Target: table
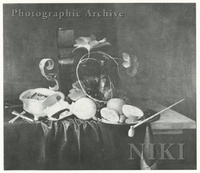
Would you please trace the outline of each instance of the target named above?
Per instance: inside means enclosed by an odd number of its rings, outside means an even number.
[[[150,137],[147,134],[147,127],[149,127],[149,123],[143,125],[137,128],[135,135],[133,138],[128,137],[127,135],[130,125],[124,125],[118,126],[105,124],[91,120],[86,121],[80,120],[74,117],[70,117],[56,122],[48,121],[50,122],[39,122],[30,124],[26,122],[19,121],[13,124],[6,123],[14,116],[10,115],[11,110],[6,110],[5,114],[4,133],[4,169],[7,170],[128,170],[141,169],[140,164],[140,156],[135,152],[131,153],[134,159],[130,159],[130,148],[130,144],[134,144],[140,153],[142,150],[140,145]],[[195,129],[195,122],[188,118],[172,110],[165,111],[167,112],[162,113],[160,119],[151,123],[153,134],[169,134],[173,132],[175,134],[179,133],[185,128]],[[145,103],[140,107],[146,107],[145,115],[154,113],[164,107],[154,103]],[[146,159],[147,163],[153,164],[154,160],[149,161]],[[156,111],[147,108],[152,108]]]
[[[169,160],[166,155],[166,159],[162,159],[158,159],[157,165],[157,169],[163,170],[164,169],[170,170],[171,169],[184,169],[182,170],[189,169],[196,169],[196,157],[197,159],[196,152],[196,122],[193,120],[173,110],[173,108],[172,108],[160,114],[160,119],[157,121],[151,123],[152,130],[154,135],[154,139],[155,143],[159,146],[159,144],[166,144],[166,149],[170,144],[174,144],[175,145],[170,148],[170,151],[175,159],[176,160]],[[147,101],[140,104],[144,107],[151,109],[158,112],[162,110],[167,107],[152,101]],[[179,144],[184,144],[184,159],[182,160],[177,159],[180,155],[180,151],[178,145]],[[160,158],[161,153],[158,157],[159,158]],[[160,147],[158,147],[159,151]]]
[[[92,120],[84,121],[72,116],[56,122],[50,121],[45,122],[29,123],[19,121],[12,124],[5,122],[4,125],[4,169],[7,170],[127,170],[140,169],[140,156],[135,152],[133,152],[131,157],[135,159],[130,159],[130,144],[134,144],[141,153],[141,148],[140,143],[144,143],[146,125],[143,125],[137,128],[135,135],[133,138],[128,137],[129,125],[118,125],[120,126],[105,124]]]
[[[196,122],[193,120],[173,110],[173,108],[171,109],[169,109],[164,112],[160,114],[160,119],[151,123],[152,129],[154,134],[182,134],[184,130],[195,130],[196,128]],[[149,101],[147,102],[143,102],[141,105],[146,108],[149,109],[151,109],[157,112],[158,112],[166,108],[166,107],[162,105],[155,102]]]

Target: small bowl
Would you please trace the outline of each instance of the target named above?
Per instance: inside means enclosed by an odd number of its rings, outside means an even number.
[[[137,121],[142,118],[144,114],[141,109],[138,108],[134,106],[130,105],[123,105],[122,110],[123,114],[128,118],[134,121]]]
[[[23,103],[23,109],[29,113],[34,115],[34,119],[37,120],[38,120],[39,117],[47,115],[45,114],[47,113],[43,111],[48,107],[52,106],[53,105],[61,99],[64,100],[65,97],[63,93],[59,92],[56,92],[49,89],[43,88],[37,88],[35,89],[31,89],[27,90],[20,94],[19,98]],[[37,93],[41,95],[41,100],[39,99],[31,98]]]

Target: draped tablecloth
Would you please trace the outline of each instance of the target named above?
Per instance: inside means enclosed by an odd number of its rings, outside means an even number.
[[[141,125],[136,129],[134,137],[128,137],[128,131],[131,125],[118,125],[106,124],[93,120],[87,120],[87,121],[78,119],[74,116],[72,116],[62,120],[56,121],[50,121],[30,123],[19,121],[12,124],[4,122],[4,169],[7,170],[127,170],[140,169],[140,156],[130,148],[131,144],[134,144],[141,153],[141,144],[148,139],[146,139],[146,128],[148,124]]]

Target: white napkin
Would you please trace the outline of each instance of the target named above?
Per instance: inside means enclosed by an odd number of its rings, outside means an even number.
[[[53,115],[60,111],[61,111],[65,109],[69,109],[70,111],[70,106],[68,102],[64,101],[61,99],[61,100],[57,102],[53,105],[49,107],[47,107],[44,111],[47,115],[49,118],[50,119],[56,119],[52,117]],[[59,117],[59,119],[72,115],[73,114],[69,111],[64,111],[66,112],[61,113]]]

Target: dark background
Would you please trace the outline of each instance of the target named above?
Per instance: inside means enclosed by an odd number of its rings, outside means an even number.
[[[4,100],[16,100],[23,91],[28,89],[42,87],[48,87],[49,83],[41,74],[38,65],[41,59],[46,58],[51,58],[56,61],[58,59],[57,44],[57,36],[58,28],[65,28],[75,30],[75,38],[82,36],[88,36],[93,33],[99,41],[105,37],[113,46],[104,49],[113,56],[120,58],[123,52],[127,52],[132,56],[136,55],[140,64],[137,75],[131,80],[127,79],[127,84],[133,93],[130,97],[141,98],[146,97],[163,105],[168,106],[185,97],[185,101],[173,108],[175,110],[196,121],[196,5],[188,3],[181,3],[139,4],[135,3],[129,4],[119,4],[114,4],[4,4],[3,9],[4,59]],[[11,13],[12,9],[20,9],[25,12],[54,12],[65,11],[65,9],[80,11],[83,13],[88,9],[92,11],[101,11],[102,9],[111,10],[118,12],[124,12],[124,17],[110,18],[111,17],[99,18],[95,17],[91,18],[82,17],[67,18],[65,17],[60,20],[52,17],[46,20],[41,18],[25,17],[12,17]],[[192,166],[188,166],[186,162],[180,163],[179,168],[195,168],[195,139],[191,135],[180,136],[166,137],[162,136],[158,138],[162,140],[166,138],[167,141],[178,142],[187,140],[189,146],[193,147],[186,150],[189,161]],[[173,168],[173,163],[165,164],[165,161],[162,166],[168,169]]]
[[[175,110],[195,120],[196,120],[196,66],[195,62],[196,50],[196,9],[195,4],[181,4],[170,4],[166,3],[154,4],[131,4],[4,4],[3,12],[4,46],[4,98],[8,100],[13,99],[18,99],[20,93],[27,89],[39,87],[48,87],[49,85],[45,78],[41,76],[38,64],[42,58],[51,58],[55,60],[58,58],[57,47],[57,36],[58,28],[65,28],[75,30],[75,38],[82,36],[89,36],[92,32],[99,40],[106,37],[112,45],[109,49],[112,55],[121,58],[122,52],[127,52],[132,56],[136,55],[139,63],[138,73],[133,80],[127,80],[129,88],[133,91],[132,97],[147,97],[152,100],[167,106],[183,98],[187,99],[184,102],[174,107]],[[98,17],[87,18],[83,16],[81,18],[75,17],[63,17],[60,21],[58,18],[52,17],[46,20],[36,17],[14,17],[10,14],[13,8],[25,12],[54,12],[65,11],[65,9],[79,11],[83,13],[88,9],[92,11],[112,10],[116,12],[124,12],[124,17],[108,17],[96,18]]]

